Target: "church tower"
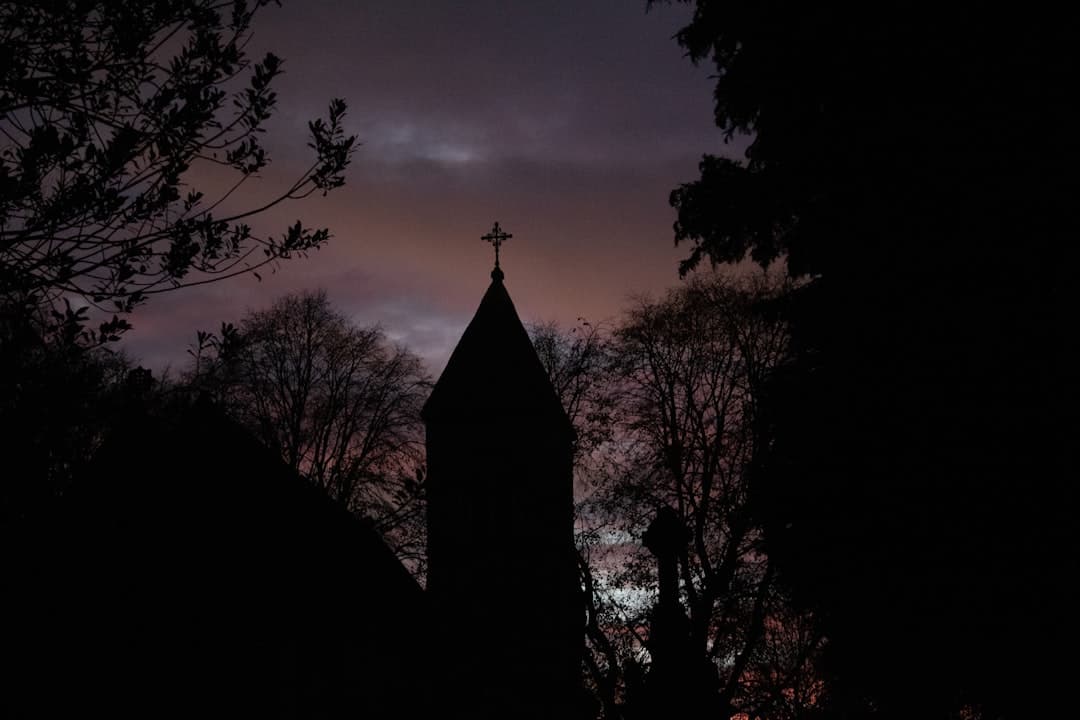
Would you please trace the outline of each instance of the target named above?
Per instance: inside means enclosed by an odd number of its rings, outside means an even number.
[[[496,225],[486,239],[496,247],[496,261],[491,283],[422,411],[427,430],[428,554],[428,587],[440,632],[431,654],[439,660],[434,670],[444,682],[448,714],[458,717],[566,718],[574,715],[579,696],[584,622],[573,544],[572,426],[540,362],[505,287],[498,261],[498,246],[509,237]]]

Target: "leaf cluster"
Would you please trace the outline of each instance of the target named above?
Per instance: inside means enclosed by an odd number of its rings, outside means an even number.
[[[272,53],[255,62],[245,54],[255,13],[268,2],[236,0],[163,0],[141,3],[102,0],[91,2],[2,3],[0,14],[0,293],[31,295],[49,303],[73,295],[123,315],[154,294],[250,272],[320,247],[330,238],[326,229],[308,229],[298,222],[279,237],[257,234],[247,220],[277,203],[340,187],[356,141],[344,131],[345,102],[335,99],[327,117],[309,123],[314,160],[292,183],[256,207],[230,210],[226,201],[250,178],[258,175],[271,162],[262,135],[278,101],[272,83],[283,71],[283,61]],[[215,169],[234,178],[226,191],[212,199],[192,184]]]

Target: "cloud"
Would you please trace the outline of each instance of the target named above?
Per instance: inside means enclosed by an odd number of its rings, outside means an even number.
[[[284,205],[250,219],[257,232],[279,234],[298,219],[333,232],[330,244],[309,258],[284,262],[277,274],[157,297],[133,319],[136,327],[125,344],[151,364],[180,363],[196,329],[212,329],[291,290],[324,287],[334,303],[364,323],[380,323],[389,335],[425,357],[437,372],[486,289],[492,250],[478,239],[498,219],[514,236],[502,253],[507,285],[524,320],[604,319],[615,314],[633,291],[654,291],[677,281],[676,264],[686,251],[673,247],[668,194],[674,185],[694,178],[700,153],[726,150],[713,124],[708,70],[691,66],[671,37],[688,17],[688,7],[659,5],[646,15],[644,3],[604,0],[544,3],[508,3],[499,1],[347,3],[311,0],[266,8],[256,17],[251,56],[271,50],[285,59],[285,74],[276,85],[280,105],[266,135],[273,162],[256,182],[229,200],[250,207],[300,174],[311,160],[305,143],[307,120],[320,114],[331,96],[349,99],[348,129],[361,140],[344,189]]]

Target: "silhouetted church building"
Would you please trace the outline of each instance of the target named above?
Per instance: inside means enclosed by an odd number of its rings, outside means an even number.
[[[572,428],[509,298],[497,260],[492,282],[423,410],[428,445],[428,589],[423,591],[367,523],[338,506],[213,406],[198,403],[179,418],[136,417],[102,447],[89,474],[68,493],[57,515],[21,538],[6,578],[15,598],[7,612],[0,715],[12,717],[98,716],[123,717],[261,716],[310,718],[357,717],[565,718],[577,714],[583,644],[583,615],[572,541]]]
[[[428,495],[428,590],[453,672],[453,702],[464,717],[488,713],[493,717],[570,717],[582,668],[583,616],[573,543],[572,428],[504,286],[502,273],[497,264],[489,287],[422,412],[427,427]]]

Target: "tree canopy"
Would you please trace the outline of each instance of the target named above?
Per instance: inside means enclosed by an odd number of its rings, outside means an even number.
[[[0,456],[6,458],[0,482],[0,534],[15,522],[32,523],[78,477],[108,431],[116,424],[117,416],[130,409],[131,402],[150,379],[136,371],[126,356],[100,348],[85,349],[67,337],[43,337],[39,330],[46,321],[32,317],[42,309],[0,302],[0,424],[5,430],[0,436]]]
[[[691,247],[683,272],[703,262],[784,259],[792,273],[813,279],[786,303],[793,357],[773,373],[761,419],[771,444],[755,475],[755,508],[765,525],[769,551],[802,604],[816,609],[830,639],[832,706],[837,712],[900,715],[967,712],[986,717],[1022,717],[1053,701],[1053,692],[1032,694],[1032,686],[1060,688],[1065,677],[1039,660],[1071,614],[1057,572],[1039,572],[1035,566],[1060,567],[1076,550],[1068,467],[1075,468],[1074,446],[1059,419],[1069,415],[1076,385],[1061,353],[1075,251],[1075,222],[1067,182],[1073,131],[1064,90],[1075,85],[1068,24],[1038,13],[916,6],[777,5],[697,0],[692,21],[676,37],[693,61],[715,67],[716,123],[728,136],[745,132],[751,140],[745,159],[705,156],[700,177],[672,191],[676,240]]]
[[[307,228],[298,221],[279,235],[255,232],[249,218],[275,204],[340,187],[356,140],[343,129],[344,101],[332,100],[327,118],[309,122],[311,165],[255,207],[239,208],[227,202],[236,190],[270,163],[262,135],[277,101],[272,81],[283,72],[283,60],[270,53],[255,63],[245,55],[254,16],[269,0],[167,0],[147,3],[100,0],[96,2],[1,3],[0,14],[0,294],[30,297],[54,304],[63,297],[77,296],[113,312],[125,313],[151,295],[248,272],[317,248],[329,239],[329,230]],[[196,186],[210,168],[233,176],[224,192],[210,198]],[[110,336],[126,326],[121,319],[104,325],[102,333]]]

